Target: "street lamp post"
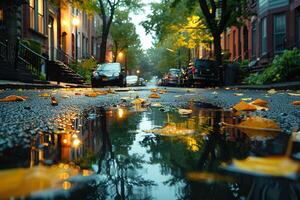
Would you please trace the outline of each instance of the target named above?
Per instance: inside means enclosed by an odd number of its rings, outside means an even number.
[[[77,50],[78,46],[78,26],[80,22],[78,16],[75,16],[72,21],[72,23],[75,27],[75,60],[77,64],[78,61],[78,48]]]

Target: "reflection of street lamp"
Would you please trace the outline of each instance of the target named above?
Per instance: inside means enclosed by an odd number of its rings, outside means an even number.
[[[78,58],[78,48],[77,50],[78,46],[78,35],[77,30],[80,23],[80,21],[78,17],[79,16],[74,16],[72,20],[72,23],[75,27],[75,59],[77,64]]]

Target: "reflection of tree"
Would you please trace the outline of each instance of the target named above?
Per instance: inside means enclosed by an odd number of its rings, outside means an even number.
[[[129,153],[130,147],[134,140],[134,134],[129,130],[136,130],[138,122],[140,115],[133,116],[129,117],[122,122],[122,124],[118,124],[114,119],[114,123],[109,126],[109,131],[108,133],[107,118],[106,112],[103,108],[101,111],[101,127],[102,139],[103,143],[100,157],[98,161],[98,171],[97,173],[104,177],[106,184],[106,189],[108,194],[115,199],[122,200],[130,198],[131,199],[151,199],[150,196],[147,196],[147,188],[155,184],[152,181],[146,180],[140,175],[138,174],[137,170],[142,168],[142,164],[144,163],[142,156],[136,154],[130,155]],[[145,187],[143,192],[144,196],[142,194],[136,193],[134,186],[139,187]]]

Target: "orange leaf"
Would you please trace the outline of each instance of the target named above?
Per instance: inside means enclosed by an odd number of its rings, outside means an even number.
[[[90,97],[97,97],[98,95],[98,93],[94,92],[88,92],[90,93],[86,93],[85,96]]]
[[[256,99],[256,100],[250,103],[251,104],[263,107],[267,107],[268,102],[264,100],[260,99]]]
[[[234,106],[233,107],[234,110],[239,111],[255,111],[257,110],[256,106],[249,104],[243,101],[242,101]]]
[[[148,98],[160,98],[160,97],[157,93],[153,93],[149,95]]]
[[[300,100],[298,101],[294,101],[293,100],[292,105],[300,105]]]
[[[277,123],[272,120],[260,117],[249,117],[248,119],[240,123],[239,126],[244,127],[254,128],[258,129],[260,128],[265,129],[269,129],[280,130],[280,129]]]
[[[0,99],[0,102],[15,102],[20,101],[24,101],[29,97],[23,96],[12,95],[8,96],[4,98]]]
[[[51,105],[53,106],[57,106],[58,104],[58,102],[55,97],[51,97]]]

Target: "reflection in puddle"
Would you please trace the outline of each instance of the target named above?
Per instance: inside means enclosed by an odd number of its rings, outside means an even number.
[[[12,151],[3,152],[4,156],[0,156],[1,168],[32,167],[39,164],[52,165],[63,163],[70,163],[81,168],[83,177],[91,174],[89,170],[95,171],[93,182],[87,186],[72,190],[72,185],[65,176],[62,188],[70,191],[69,199],[81,197],[81,199],[211,199],[242,199],[253,193],[250,186],[256,182],[250,177],[232,174],[220,170],[219,166],[223,163],[231,162],[233,158],[238,159],[243,159],[250,155],[268,155],[285,153],[287,137],[282,134],[263,141],[258,141],[241,132],[237,129],[222,129],[220,123],[224,122],[230,124],[237,124],[241,121],[232,112],[196,102],[190,107],[193,111],[190,116],[182,116],[176,111],[165,112],[158,108],[147,109],[138,107],[131,110],[121,107],[117,107],[106,110],[96,107],[78,116],[73,113],[55,119],[59,125],[55,133],[39,133],[29,149],[20,149],[16,148]],[[144,130],[160,130],[169,125],[168,134],[155,134]],[[185,176],[191,172],[196,172],[196,175],[189,179]],[[193,130],[188,134],[182,134],[182,130]],[[286,186],[291,182],[285,182]]]

